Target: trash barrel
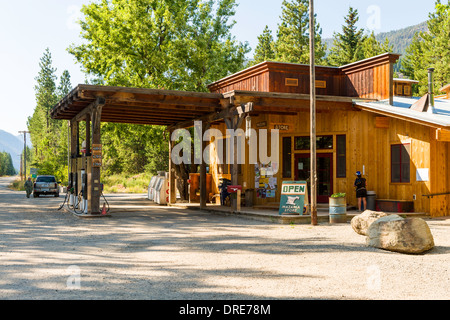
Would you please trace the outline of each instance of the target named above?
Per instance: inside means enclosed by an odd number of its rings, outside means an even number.
[[[347,207],[346,198],[344,197],[334,198],[330,197],[329,200],[329,222],[332,223],[346,223],[347,221]]]
[[[364,209],[375,211],[376,207],[375,202],[376,198],[376,194],[375,191],[367,191],[367,208]]]

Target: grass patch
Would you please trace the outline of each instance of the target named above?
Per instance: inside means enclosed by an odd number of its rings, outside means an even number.
[[[148,191],[148,187],[152,174],[146,173],[140,173],[142,174],[128,175],[116,175],[106,176],[101,179],[104,185],[104,193],[145,193]]]
[[[18,179],[14,181],[9,185],[10,190],[11,189],[17,191],[25,191],[24,184],[26,182],[19,179]]]

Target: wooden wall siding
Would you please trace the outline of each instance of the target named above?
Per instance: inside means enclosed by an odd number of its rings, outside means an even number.
[[[316,67],[316,79],[326,81],[326,88],[317,88],[317,94],[322,95],[357,97],[368,99],[377,99],[379,100],[388,99],[393,96],[394,92],[393,73],[393,65],[400,56],[392,54],[386,54],[349,65],[338,68],[332,67],[324,67],[320,66]],[[236,90],[291,93],[309,94],[310,90],[309,85],[309,66],[286,63],[265,62],[218,81],[209,86],[210,92],[223,93]],[[298,79],[299,86],[286,86],[285,78]]]
[[[229,92],[235,90],[252,91],[269,92],[269,73],[265,72],[244,78],[237,82],[232,81],[225,83],[225,84],[215,88],[214,93],[224,93]]]
[[[430,191],[432,194],[439,193],[445,193],[450,192],[450,170],[449,166],[450,162],[450,142],[443,142],[437,141],[432,137],[435,137],[435,130],[431,128],[430,132],[431,146],[430,155],[433,160],[430,171],[431,187]],[[446,216],[450,215],[449,211],[450,209],[450,195],[442,195],[434,197],[430,200],[430,212],[432,216]]]
[[[353,185],[356,171],[362,171],[364,166],[369,190],[375,191],[378,199],[406,200],[414,201],[414,208],[416,212],[426,212],[434,216],[441,216],[450,215],[450,196],[441,196],[430,199],[424,196],[431,193],[450,192],[450,142],[442,142],[436,141],[436,129],[402,120],[391,118],[389,122],[389,128],[376,128],[376,114],[362,111],[335,111],[317,114],[317,135],[333,135],[335,143],[336,135],[345,134],[347,141],[347,178],[336,178],[336,142],[333,150],[327,151],[333,153],[333,192],[344,192],[348,195],[347,199],[349,204],[356,206],[357,202]],[[309,136],[309,112],[300,112],[297,116],[275,115],[262,114],[258,116],[252,116],[252,127],[257,130],[256,123],[267,122],[268,126],[272,123],[279,123],[292,124],[295,132],[289,133],[280,132],[280,139],[278,143],[282,146],[282,138],[286,136]],[[391,144],[410,143],[410,183],[391,183]],[[279,202],[281,181],[288,179],[282,179],[282,148],[280,148],[280,167],[276,176],[279,184],[276,198],[266,199],[254,198],[254,205],[262,205]],[[246,183],[246,188],[254,189],[254,165],[245,164],[239,179],[240,184]],[[416,181],[416,170],[429,168],[429,181],[424,182]],[[211,170],[215,192],[218,193],[217,186],[220,178],[216,166],[212,163]],[[291,162],[292,180],[294,177],[295,155],[299,153],[308,153],[308,151],[297,151],[293,149],[294,139],[292,139],[292,155]],[[225,124],[219,124],[218,128],[225,132]],[[247,146],[246,157],[248,164],[248,148]],[[412,200],[415,193],[417,200]]]
[[[300,73],[272,71],[269,72],[270,86],[269,85],[270,92],[296,93],[301,94],[310,94],[310,80],[309,73]],[[317,88],[317,94],[321,95],[344,96],[342,89],[342,76],[338,75],[332,75],[322,74],[318,73],[315,80],[321,80],[326,82],[326,88]],[[297,86],[285,86],[285,79],[287,78],[298,79],[299,85]]]
[[[384,64],[386,65],[377,66],[373,68],[357,71],[353,73],[347,74],[346,81],[346,95],[353,97],[358,97],[362,98],[383,100],[388,99],[393,90],[390,86],[391,68],[389,64]]]

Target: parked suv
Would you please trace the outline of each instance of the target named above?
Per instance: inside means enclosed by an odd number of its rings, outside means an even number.
[[[35,198],[42,194],[52,194],[56,197],[59,197],[59,188],[58,183],[56,180],[55,176],[49,175],[43,175],[37,177],[35,182],[34,185],[33,195]]]

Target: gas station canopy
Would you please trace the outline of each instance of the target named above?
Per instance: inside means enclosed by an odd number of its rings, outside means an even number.
[[[149,89],[86,85],[78,85],[62,100],[52,109],[51,113],[52,119],[68,120],[72,120],[78,116],[81,117],[84,110],[100,98],[103,105],[101,113],[101,122],[107,122],[170,126],[182,122],[202,117],[204,115],[213,113],[221,109],[220,100],[224,97],[220,94]]]

